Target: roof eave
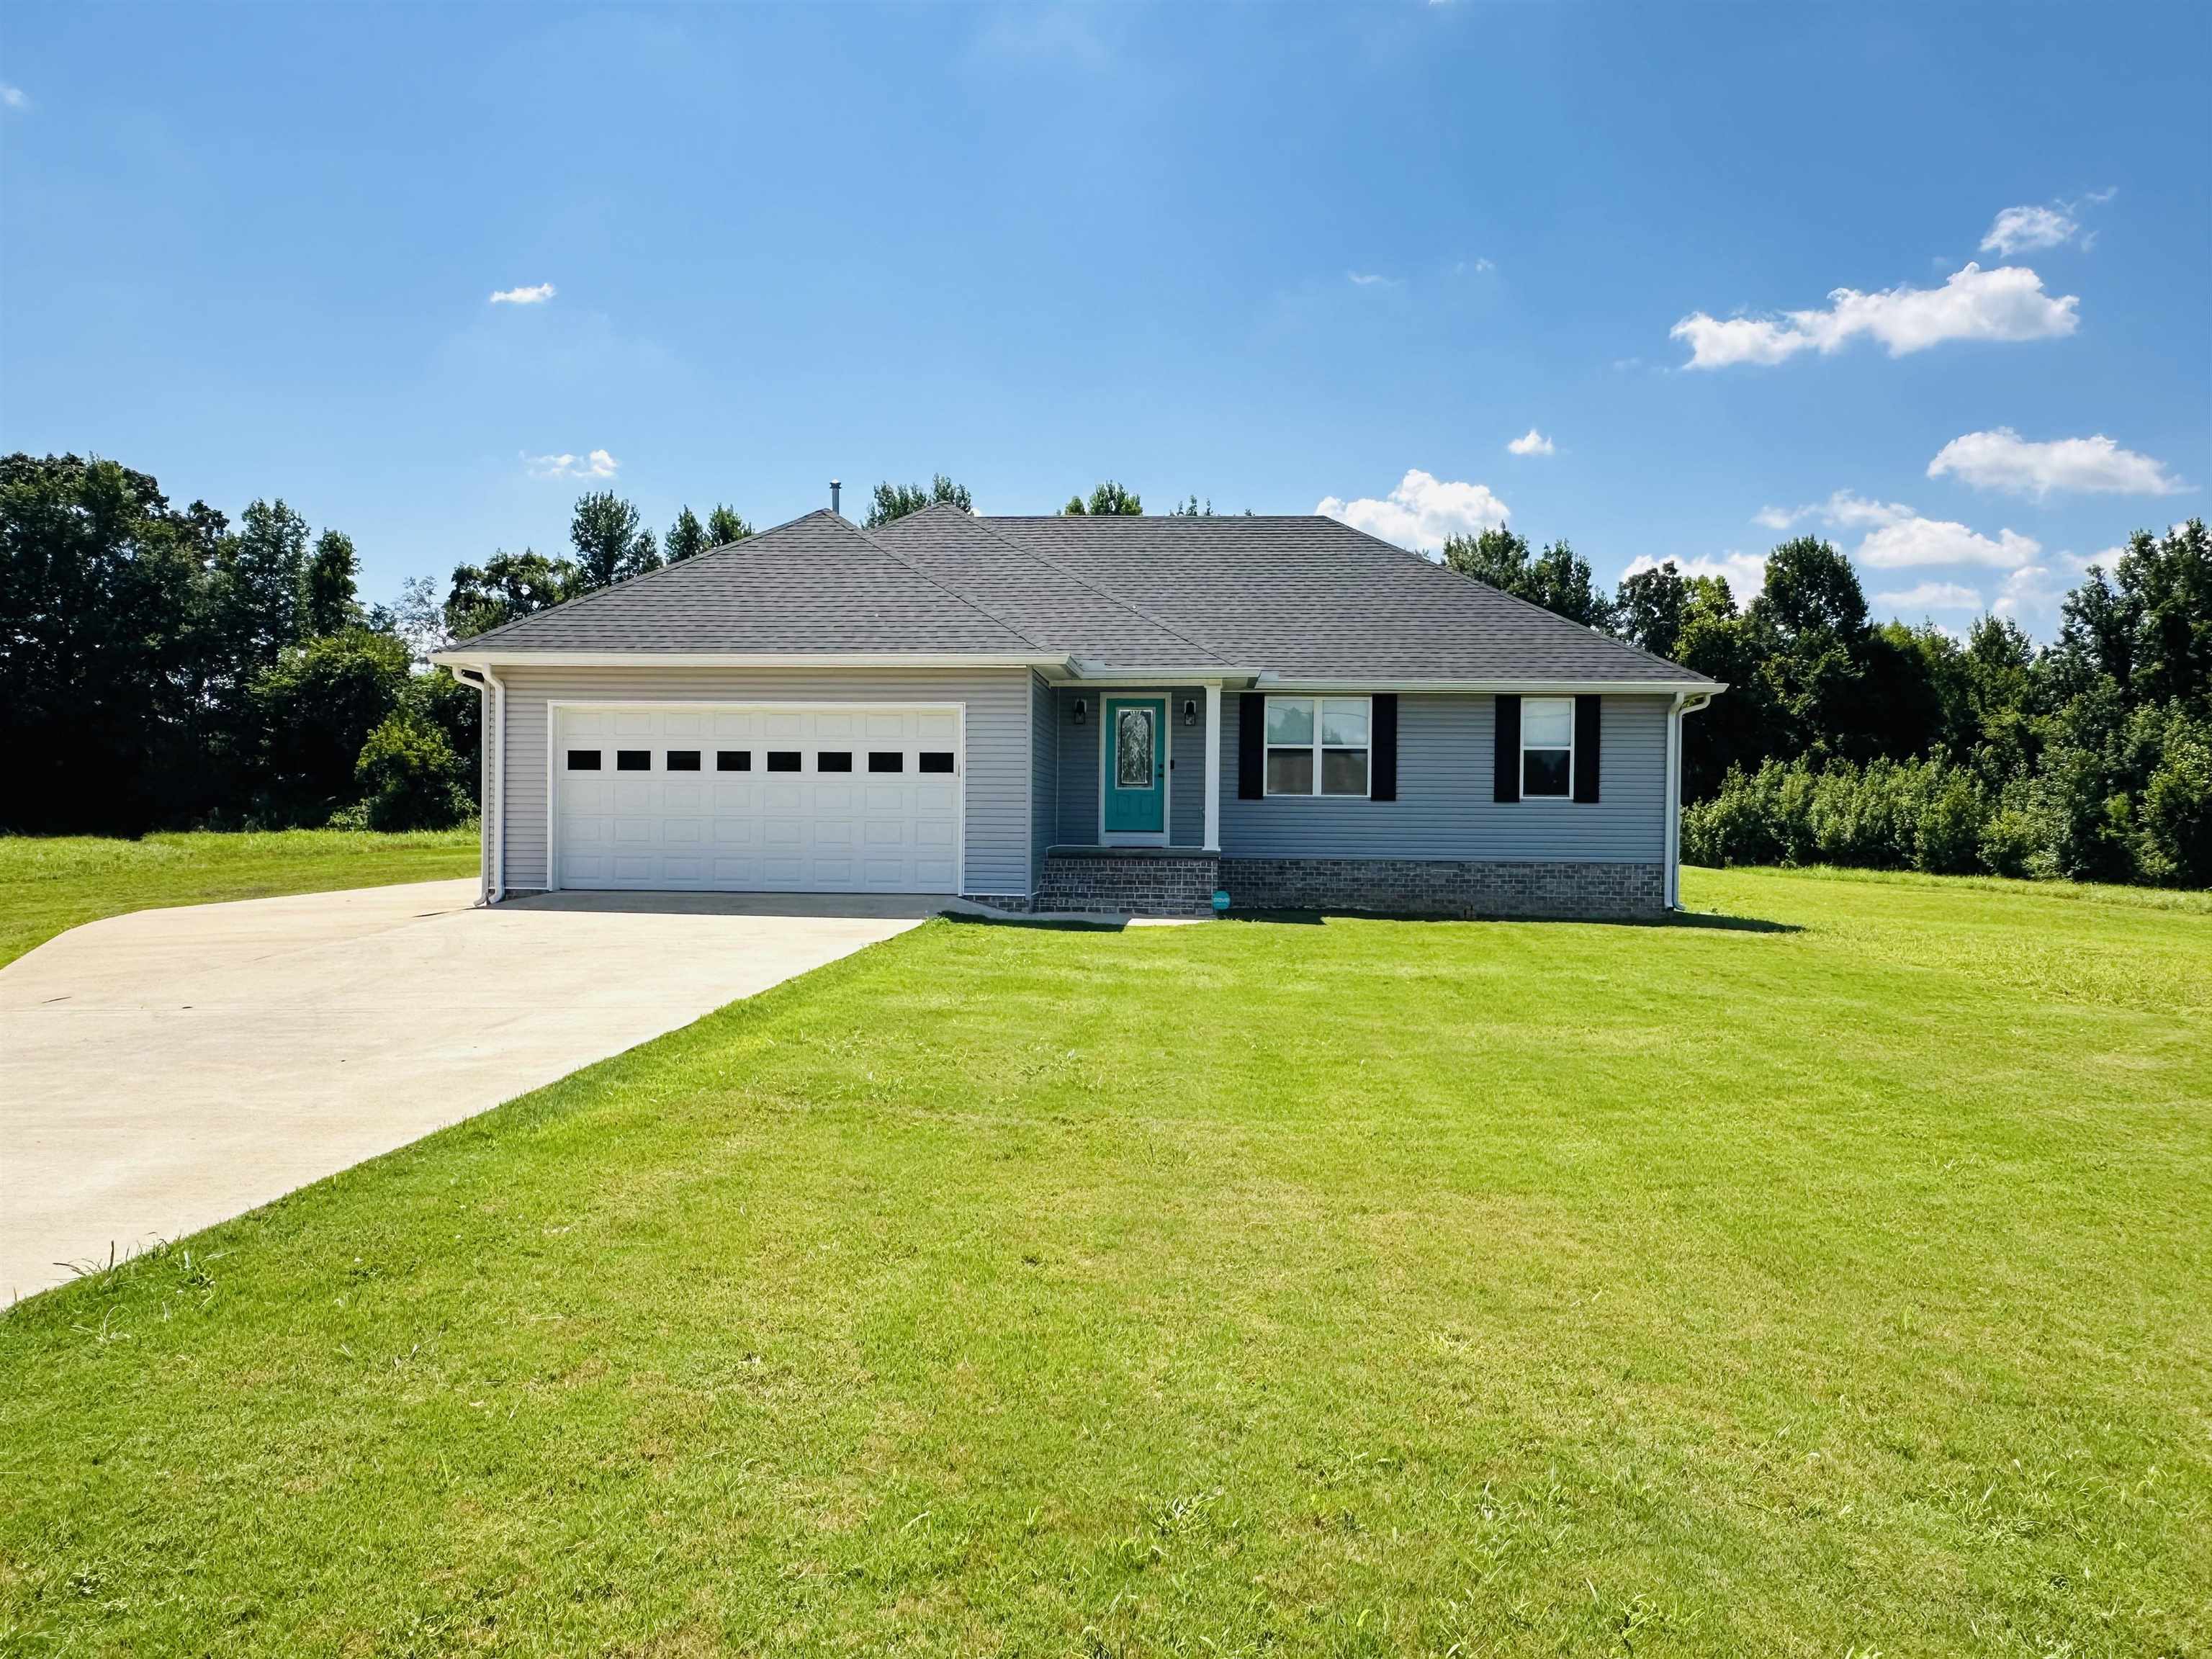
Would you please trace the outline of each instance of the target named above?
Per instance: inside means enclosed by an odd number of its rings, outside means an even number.
[[[1070,659],[1063,654],[938,652],[708,652],[649,649],[574,650],[472,649],[465,642],[430,655],[432,663],[448,667],[506,668],[520,666],[663,668],[1029,668],[1049,671],[1066,668]]]

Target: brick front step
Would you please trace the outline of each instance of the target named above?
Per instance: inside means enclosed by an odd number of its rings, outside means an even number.
[[[1220,860],[1217,854],[1152,849],[1079,849],[1048,853],[1034,905],[1038,912],[1085,912],[1184,917],[1212,915],[1212,896],[1218,884]]]

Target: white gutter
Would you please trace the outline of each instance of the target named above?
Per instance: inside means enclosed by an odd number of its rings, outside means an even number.
[[[1679,890],[1682,720],[1685,715],[1699,712],[1711,704],[1714,693],[1677,692],[1668,714],[1666,764],[1666,796],[1664,907],[1671,911],[1681,908]]]
[[[665,668],[1036,668],[1067,672],[1071,661],[1066,655],[976,653],[744,653],[635,650],[617,651],[534,651],[474,650],[463,647],[433,654],[432,662],[451,668],[575,667]]]
[[[1707,700],[1729,688],[1725,683],[1716,683],[1686,691],[1678,681],[1659,680],[1627,681],[1571,680],[1558,681],[1493,679],[1400,679],[1319,680],[1262,673],[1258,678],[1258,687],[1272,692],[1359,695],[1374,692],[1410,692],[1539,696],[1569,696],[1575,695],[1702,696]]]

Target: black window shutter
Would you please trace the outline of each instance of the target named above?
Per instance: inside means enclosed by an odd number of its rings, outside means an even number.
[[[1264,721],[1264,696],[1249,692],[1238,697],[1238,799],[1256,799],[1263,798],[1265,770]]]
[[[1517,802],[1520,799],[1521,700],[1518,696],[1501,695],[1495,697],[1495,739],[1494,800],[1500,803]]]
[[[1585,694],[1575,697],[1575,772],[1572,799],[1578,803],[1597,803],[1600,799],[1601,700],[1599,695]]]
[[[1398,696],[1395,694],[1376,694],[1371,697],[1370,748],[1370,799],[1394,802],[1397,798],[1398,748]]]

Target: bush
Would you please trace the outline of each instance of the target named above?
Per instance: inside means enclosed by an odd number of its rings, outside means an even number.
[[[2161,757],[2142,793],[2136,860],[2143,879],[2162,885],[2212,886],[2212,722],[2193,719],[2176,705],[2167,715],[2160,744]]]
[[[1684,857],[1693,862],[1711,864],[1765,863],[1832,865],[1964,873],[1989,867],[1979,849],[1995,807],[1985,786],[1970,771],[1938,759],[1869,762],[1863,769],[1842,760],[1820,765],[1802,757],[1790,763],[1770,762],[1751,775],[1732,769],[1717,796],[1684,810],[1682,836]]]
[[[2043,828],[2027,810],[2007,805],[1994,812],[1983,824],[1976,849],[1981,866],[1994,874],[2009,877],[2025,877],[2034,872],[2036,856],[2045,839]]]
[[[368,827],[380,830],[447,829],[466,820],[471,810],[466,768],[440,727],[416,708],[404,705],[386,717],[367,738],[356,765],[356,779],[363,792],[358,811]]]

